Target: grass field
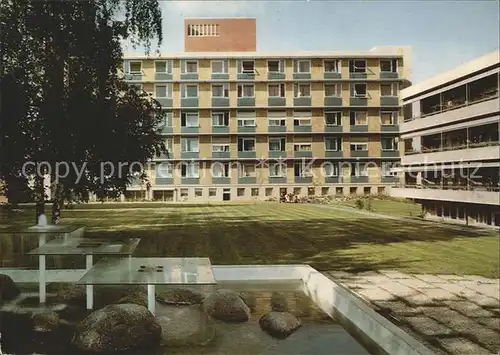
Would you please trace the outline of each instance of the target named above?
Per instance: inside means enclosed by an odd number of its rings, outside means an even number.
[[[74,210],[62,210],[63,224],[80,224],[87,227],[87,237],[143,237],[135,255],[140,256],[209,256],[213,264],[262,264],[307,263],[320,270],[367,271],[381,269],[393,269],[405,272],[425,273],[470,274],[491,277],[499,277],[499,239],[495,232],[480,232],[472,228],[459,231],[446,225],[413,221],[399,221],[357,214],[356,211],[339,211],[332,207],[302,204],[261,203],[257,204],[202,205],[122,204],[97,204],[76,206]],[[28,208],[12,217],[3,216],[0,225],[33,224],[33,209]],[[390,207],[385,200],[385,209],[398,210],[395,206]]]

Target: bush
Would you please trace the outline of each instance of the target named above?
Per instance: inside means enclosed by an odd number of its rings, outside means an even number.
[[[367,200],[365,208],[367,209],[365,210],[372,211],[373,211],[372,206],[372,197],[370,196]]]
[[[362,199],[358,198],[357,200],[356,198],[355,204],[358,209],[363,209],[364,207],[364,201]]]

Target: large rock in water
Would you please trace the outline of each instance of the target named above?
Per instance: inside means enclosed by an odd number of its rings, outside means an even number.
[[[202,294],[195,291],[189,289],[177,288],[172,288],[161,292],[156,295],[156,300],[161,303],[166,304],[188,305],[197,304],[201,304],[204,298]]]
[[[4,274],[0,274],[0,306],[3,302],[4,301],[8,301],[12,300],[17,297],[20,293],[19,289],[15,283],[11,278],[10,276]]]
[[[205,311],[213,317],[224,321],[235,322],[244,322],[249,320],[251,312],[249,308],[238,294],[229,290],[219,290],[211,294],[204,299],[202,304]]]
[[[269,312],[261,317],[259,320],[259,324],[262,330],[274,337],[283,339],[287,337],[295,331],[301,327],[301,323],[295,316],[290,313],[286,312]]]
[[[161,327],[156,321],[154,316],[145,307],[134,304],[119,304],[117,305],[109,305],[92,313],[77,326],[75,334],[72,341],[73,345],[80,349],[88,352],[101,353],[112,353],[133,350],[141,350],[159,345],[161,337]]]
[[[162,331],[162,335],[161,344],[167,346],[178,346],[201,345],[206,345],[214,339],[215,335],[215,328],[213,323],[209,316],[201,310],[198,304],[193,306],[185,306],[181,307],[173,306],[159,306],[156,310],[156,320],[161,325]]]
[[[148,308],[148,297],[146,293],[140,292],[134,292],[120,299],[117,303],[120,304],[134,304],[142,306]]]

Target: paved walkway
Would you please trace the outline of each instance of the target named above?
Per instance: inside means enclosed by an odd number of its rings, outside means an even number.
[[[323,273],[336,282],[345,286],[372,305],[374,309],[406,331],[422,341],[438,354],[496,354],[500,352],[500,280],[474,276],[404,274],[397,271],[384,271],[353,274],[333,271]]]

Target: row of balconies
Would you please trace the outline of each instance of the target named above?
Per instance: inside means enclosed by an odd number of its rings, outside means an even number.
[[[310,184],[315,183],[313,177],[293,176],[293,179],[290,179],[285,176],[280,177],[269,177],[266,179],[259,179],[256,177],[239,177],[235,179],[228,177],[213,177],[203,181],[199,178],[193,177],[181,177],[177,183],[173,178],[161,178],[157,177],[155,180],[155,185],[175,185],[179,184],[186,185],[210,184],[217,185],[242,184],[289,184],[293,183],[298,184]],[[374,179],[367,176],[349,176],[345,177],[337,176],[329,176],[331,177],[326,177],[319,183],[334,184],[344,184],[348,183],[355,184],[380,183],[389,184],[395,184],[400,180],[396,177],[392,176],[382,176],[378,179]],[[138,186],[137,184],[131,186]]]
[[[345,60],[327,59],[295,60],[290,59],[272,60],[261,59],[251,60],[220,59],[216,60],[203,59],[169,60],[124,60],[124,66],[125,80],[138,81],[218,80],[271,80],[309,80],[313,79],[334,80],[393,80],[403,77],[403,59],[389,59]]]

